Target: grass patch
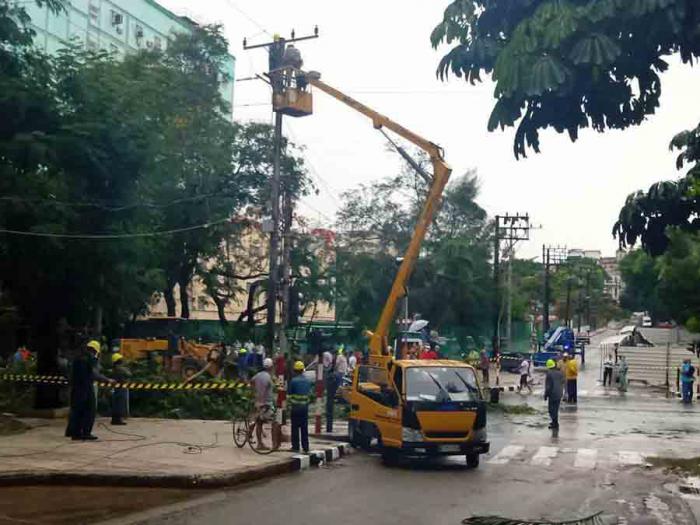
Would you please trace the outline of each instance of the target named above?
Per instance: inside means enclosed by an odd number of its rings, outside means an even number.
[[[683,459],[662,457],[649,457],[645,459],[653,466],[677,473],[687,475],[700,476],[700,457],[688,458]]]
[[[534,415],[539,413],[539,411],[531,406],[526,404],[514,405],[499,403],[497,404],[489,403],[487,404],[489,411],[490,411],[513,415]]]

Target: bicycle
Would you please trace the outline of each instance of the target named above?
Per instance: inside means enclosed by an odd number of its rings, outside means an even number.
[[[275,418],[275,410],[268,407],[265,407],[261,410],[251,405],[243,416],[235,417],[232,420],[232,429],[234,442],[238,448],[243,448],[247,443],[253,451],[262,455],[267,455],[279,449],[279,430]]]

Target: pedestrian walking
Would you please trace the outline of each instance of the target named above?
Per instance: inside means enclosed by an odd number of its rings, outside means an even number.
[[[680,376],[682,389],[682,399],[684,404],[688,404],[692,403],[692,398],[695,370],[689,357],[683,361],[681,368]]]
[[[291,429],[292,451],[299,452],[301,448],[307,454],[309,450],[308,429],[308,409],[309,405],[312,400],[312,383],[304,375],[304,362],[298,361],[293,364],[294,372],[294,376],[288,385],[287,398],[290,405],[291,419]]]
[[[480,352],[480,368],[482,372],[482,377],[484,384],[488,386],[489,382],[490,360],[487,353],[485,349]]]
[[[558,418],[561,401],[563,396],[564,384],[564,375],[561,370],[557,367],[556,363],[553,359],[549,359],[546,363],[547,373],[546,371],[544,398],[548,403],[548,410],[550,418],[550,423],[549,428],[555,431],[559,430],[559,422]]]
[[[625,356],[619,356],[618,373],[618,390],[621,392],[626,392],[628,388],[628,380],[627,376],[628,372],[628,366]]]
[[[75,441],[91,441],[99,439],[92,434],[96,411],[96,396],[95,381],[100,381],[113,383],[114,381],[102,375],[99,370],[98,359],[101,349],[100,342],[91,339],[82,349],[71,365],[71,387],[69,420],[65,435]]]
[[[349,357],[348,360],[348,370],[351,375],[353,374],[358,362],[357,353],[355,352],[351,352]]]
[[[112,389],[111,408],[111,425],[126,425],[124,418],[128,417],[129,409],[129,392],[128,388],[120,387],[116,387]],[[123,356],[119,353],[114,353],[112,356],[113,371],[112,375],[117,384],[122,384],[128,382],[132,375],[131,371],[124,364]]]
[[[518,388],[518,392],[522,392],[522,388],[527,388],[530,394],[532,394],[532,389],[529,383],[530,369],[531,364],[529,358],[524,358],[521,363],[519,367],[520,378],[520,382]]]
[[[567,402],[573,404],[577,404],[577,388],[578,366],[575,356],[568,356],[566,363],[565,373],[567,389]]]
[[[614,362],[613,358],[611,354],[607,354],[603,364],[603,385],[604,387],[608,386],[612,386],[613,371],[614,367]]]

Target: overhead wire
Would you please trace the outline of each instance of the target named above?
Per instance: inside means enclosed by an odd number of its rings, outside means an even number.
[[[35,232],[0,228],[0,234],[4,234],[31,237],[67,239],[78,240],[113,240],[137,238],[144,238],[164,236],[204,229],[231,221],[230,217],[216,221],[212,221],[205,223],[186,227],[149,232],[141,232],[118,234],[68,234],[45,232]]]

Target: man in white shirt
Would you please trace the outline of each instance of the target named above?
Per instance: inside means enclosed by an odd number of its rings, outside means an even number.
[[[356,357],[354,352],[353,351],[348,359],[348,363],[349,371],[351,374],[353,372],[357,365],[357,357]]]
[[[518,392],[521,392],[524,387],[526,387],[531,395],[532,389],[529,383],[530,367],[530,362],[528,358],[524,358],[520,365],[519,369],[520,377],[520,383],[518,387]]]
[[[348,361],[346,357],[344,352],[344,348],[341,346],[338,350],[336,358],[335,367],[335,371],[338,376],[340,376],[339,379],[342,380],[342,377],[347,374],[348,370]]]

